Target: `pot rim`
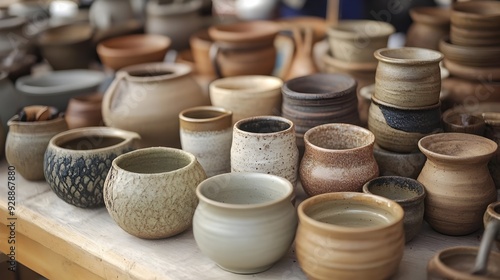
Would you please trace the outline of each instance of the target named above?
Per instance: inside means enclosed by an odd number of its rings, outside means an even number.
[[[356,152],[356,151],[364,149],[375,144],[375,135],[369,130],[363,127],[356,125],[345,123],[327,123],[329,124],[324,124],[313,127],[309,129],[305,132],[303,137],[305,146],[310,146],[317,150],[324,152],[349,153]],[[367,142],[369,143],[356,147],[352,148],[340,149],[335,149],[325,148],[317,145],[310,142],[309,138],[311,134],[316,132],[317,130],[325,128],[336,128],[341,127],[347,128],[351,131],[355,131],[357,133],[361,133],[365,134],[368,138]]]
[[[127,81],[147,83],[152,82],[162,81],[166,79],[172,79],[189,75],[194,70],[190,65],[183,63],[173,63],[153,62],[151,63],[145,63],[132,65],[121,68],[116,75],[123,75]],[[157,70],[165,71],[170,72],[163,75],[151,76],[142,76],[142,77],[130,75],[131,72],[135,71],[140,72],[155,71]]]
[[[133,34],[131,35],[126,35],[112,38],[104,40],[98,44],[96,50],[100,56],[104,56],[110,58],[118,58],[127,57],[131,56],[131,51],[133,51],[135,56],[139,56],[148,54],[168,49],[172,45],[172,40],[168,37],[164,35],[156,34]],[[117,44],[115,43],[125,40],[133,38],[137,38],[140,40],[139,44],[134,44],[128,47],[110,47],[109,44]],[[154,44],[145,44],[145,39],[149,42],[154,41]]]
[[[348,19],[342,20],[336,25],[330,25],[327,29],[327,35],[336,39],[351,39],[355,40],[360,38],[362,36],[366,36],[366,38],[379,38],[388,37],[396,31],[395,27],[391,24],[386,22],[373,20],[359,19]],[[382,29],[379,33],[374,35],[365,30],[367,32],[363,33],[356,32],[356,27],[365,27],[369,24],[376,25],[381,29]]]
[[[295,124],[290,120],[284,117],[278,116],[269,115],[267,116],[256,116],[252,117],[244,118],[236,122],[233,126],[235,132],[239,132],[241,134],[249,134],[253,136],[267,137],[276,135],[281,134],[286,134],[291,132],[295,130]],[[253,122],[257,122],[259,121],[274,121],[288,124],[289,126],[288,128],[279,131],[266,133],[256,132],[251,132],[243,130],[239,127],[243,124]]]
[[[404,209],[396,202],[387,198],[371,194],[356,192],[333,192],[331,193],[324,193],[310,197],[301,202],[297,208],[297,210],[300,222],[304,222],[314,226],[323,230],[339,232],[340,233],[354,234],[359,233],[374,232],[394,226],[399,223],[402,223],[404,215]],[[394,214],[394,220],[387,224],[376,226],[370,226],[357,228],[337,225],[318,221],[307,215],[305,211],[311,206],[311,204],[315,205],[319,202],[324,201],[329,201],[350,199],[354,199],[356,201],[364,197],[371,199],[369,204],[377,204],[377,207],[383,208],[388,212]]]
[[[458,2],[453,4],[451,11],[451,16],[456,18],[457,16],[459,19],[466,20],[468,19],[486,21],[491,18],[496,19],[494,18],[500,19],[500,13],[498,12],[500,7],[500,3],[493,1],[475,1],[473,2]],[[482,6],[488,8],[487,10],[491,11],[495,11],[498,13],[487,14],[489,13],[480,13],[468,11],[463,10],[472,7],[477,8],[478,6]]]
[[[341,97],[350,94],[356,94],[357,82],[352,76],[348,74],[338,73],[317,73],[309,75],[294,78],[285,82],[282,87],[283,98],[295,99],[310,100],[314,100],[329,99]],[[291,84],[294,88],[296,84],[300,84],[304,82],[304,80],[311,80],[312,78],[313,82],[316,79],[321,79],[322,84],[328,84],[328,86],[337,83],[339,79],[346,80],[348,84],[345,89],[338,90],[332,89],[327,91],[321,90],[313,92],[309,92],[297,91],[290,88]]]
[[[196,157],[191,153],[180,149],[168,147],[159,146],[157,147],[152,147],[142,148],[122,154],[115,158],[112,163],[112,168],[120,172],[137,176],[146,175],[150,177],[161,177],[168,174],[173,174],[177,172],[185,171],[193,167],[197,162]],[[179,168],[169,171],[160,172],[152,173],[141,173],[128,170],[121,167],[120,164],[139,154],[147,157],[151,155],[160,154],[165,155],[165,154],[172,155],[177,155],[189,160],[189,163]]]
[[[282,177],[276,175],[263,173],[251,172],[232,172],[230,173],[226,173],[213,176],[201,182],[196,189],[196,194],[199,200],[216,207],[226,209],[239,210],[260,209],[285,202],[290,204],[290,200],[294,191],[293,186],[290,181]],[[202,189],[212,187],[214,186],[209,184],[219,179],[220,183],[226,183],[226,185],[221,187],[226,187],[231,178],[247,178],[251,179],[258,178],[266,179],[267,181],[272,180],[276,183],[279,183],[285,191],[280,197],[265,202],[250,204],[237,204],[220,202],[207,197],[202,193]],[[218,183],[215,187],[220,187]]]
[[[51,147],[65,151],[70,151],[77,154],[83,154],[103,152],[110,149],[114,149],[127,143],[132,141],[141,139],[140,135],[136,132],[128,131],[111,127],[100,126],[96,127],[84,127],[72,129],[65,131],[59,133],[52,137],[48,145]],[[101,148],[85,150],[78,150],[65,148],[60,145],[69,141],[81,138],[90,139],[88,138],[98,141],[102,137],[110,137],[119,138],[123,139],[119,143]]]
[[[278,77],[273,76],[259,75],[242,75],[240,76],[236,76],[220,78],[213,81],[209,84],[209,89],[211,93],[215,90],[227,94],[239,95],[244,94],[252,94],[252,98],[256,97],[252,93],[259,92],[264,92],[279,91],[282,87],[284,83],[282,79]],[[230,87],[235,84],[239,85],[243,83],[248,85],[248,87],[241,88],[237,87],[238,88]],[[266,85],[262,88],[258,88],[263,85]],[[256,84],[258,81],[258,85]]]
[[[403,47],[399,48],[382,48],[375,51],[374,54],[375,58],[381,62],[393,64],[416,65],[421,65],[433,63],[438,63],[443,60],[444,56],[441,52],[429,49],[413,47]],[[405,51],[418,52],[410,56],[406,57]],[[430,57],[421,58],[417,57],[419,54]],[[390,53],[393,56],[389,56]]]
[[[192,131],[201,131],[220,130],[232,127],[232,120],[233,112],[222,107],[212,106],[196,106],[184,110],[179,113],[180,128]],[[195,112],[201,112],[199,111],[205,112],[218,113],[218,114],[210,117],[206,117],[200,118],[191,117],[187,114]],[[219,124],[214,124],[215,121]]]
[[[45,126],[49,126],[53,124],[53,123],[66,122],[64,116],[59,116],[53,119],[41,121],[33,121],[29,122],[21,121],[19,119],[19,114],[17,114],[13,116],[7,121],[7,125],[10,126],[15,124],[21,126],[26,127],[30,127],[30,126],[34,127]]]
[[[417,186],[418,190],[417,195],[410,198],[394,199],[390,199],[399,203],[404,203],[406,204],[418,201],[424,198],[426,194],[425,186],[421,183],[415,179],[407,177],[401,176],[392,175],[390,176],[380,176],[373,179],[367,182],[363,186],[363,192],[371,194],[377,195],[371,191],[371,184],[379,183],[376,181],[381,181],[383,182],[389,179],[389,180],[396,179],[396,180],[409,181],[413,185]],[[386,196],[378,195],[380,196],[384,197]],[[397,187],[400,188],[400,186]]]
[[[489,204],[485,213],[485,215],[489,215],[491,218],[500,220],[500,201],[497,201]],[[500,236],[500,233],[497,234]]]
[[[418,142],[418,147],[421,152],[425,154],[428,159],[430,157],[451,162],[462,162],[467,160],[487,158],[491,157],[497,150],[498,146],[497,143],[485,137],[467,133],[447,132],[442,132],[428,135],[421,138]],[[436,143],[437,139],[445,142],[452,141],[460,141],[461,144],[467,145],[469,151],[470,149],[471,151],[470,142],[481,143],[489,146],[489,151],[479,153],[475,153],[472,155],[463,156],[465,155],[450,155],[442,153],[439,151],[433,150],[429,148],[429,144]]]

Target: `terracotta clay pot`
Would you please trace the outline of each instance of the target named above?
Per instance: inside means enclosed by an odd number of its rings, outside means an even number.
[[[374,55],[379,61],[377,67],[374,97],[381,101],[391,105],[409,108],[414,107],[421,107],[434,105],[438,103],[440,99],[441,85],[441,71],[439,65],[444,55],[437,51],[419,48],[402,47],[404,48],[390,49],[386,48],[375,51]]]
[[[307,131],[304,136],[305,148],[305,152],[300,164],[299,171],[301,181],[304,191],[310,196],[331,192],[356,191],[361,191],[364,184],[379,175],[379,169],[376,161],[373,155],[373,149],[375,137],[369,130],[355,125],[337,123],[339,124],[326,124],[314,127]]]
[[[99,93],[94,94],[74,97],[69,100],[67,110],[66,108],[65,116],[69,129],[84,127],[97,126],[103,125],[102,114],[102,107],[101,109],[103,95]]]
[[[403,153],[390,151],[382,148],[376,144],[374,146],[374,156],[377,162],[379,169],[380,176],[400,176],[409,178],[416,179],[420,173],[425,163],[426,159],[425,155],[418,150],[413,152],[407,153]]]
[[[484,137],[471,134],[459,133],[441,133],[423,137],[418,143],[419,148],[428,158],[417,180],[426,186],[427,196],[425,202],[425,218],[432,228],[441,233],[449,235],[465,235],[473,232],[481,228],[483,215],[488,205],[496,200],[496,191],[494,183],[487,166],[488,162],[497,150],[497,144],[493,141]]]
[[[405,45],[409,47],[415,47],[439,50],[439,41],[444,37],[449,35],[450,27],[450,8],[434,7],[415,7],[410,10],[410,16],[413,22],[408,29],[406,36],[406,40]]]
[[[323,280],[338,279],[390,279],[396,272],[403,256],[404,246],[404,238],[403,221],[404,211],[398,203],[385,198],[369,194],[348,192],[326,193],[306,199],[298,207],[299,224],[295,241],[295,252],[300,266],[309,279],[319,279]]]

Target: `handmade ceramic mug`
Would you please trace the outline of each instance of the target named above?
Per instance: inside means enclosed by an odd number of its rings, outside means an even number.
[[[147,239],[158,239],[172,236],[181,233],[191,226],[193,215],[198,202],[195,191],[197,185],[206,179],[206,174],[193,154],[175,148],[159,147],[152,147],[139,149],[119,156],[113,160],[111,168],[104,184],[104,201],[109,214],[116,223],[125,231],[137,237]]]
[[[396,273],[404,251],[404,239],[403,220],[404,212],[400,205],[393,201],[379,196],[354,192],[323,193],[305,200],[298,206],[299,224],[295,241],[295,252],[300,266],[309,279],[387,279]]]
[[[209,177],[231,171],[230,156],[230,152],[233,132],[232,127],[232,112],[220,107],[208,106],[199,106],[186,109],[179,113],[180,127],[180,139],[182,149],[195,155]]]
[[[231,272],[244,274],[257,273],[267,269],[284,256],[289,249],[294,239],[297,223],[297,215],[294,207],[290,202],[293,192],[293,186],[285,179],[274,175],[258,173],[244,173],[226,173],[209,178],[198,185],[196,193],[200,201],[193,218],[193,232],[195,241],[202,253],[211,259],[220,267]]]
[[[380,196],[390,199],[398,203],[404,209],[404,216],[403,221],[405,233],[405,241],[406,243],[412,240],[419,232],[423,221],[424,209],[425,187],[420,183],[414,179],[398,176],[382,176],[371,180],[363,186],[363,192]]]
[[[46,181],[59,198],[72,205],[84,208],[92,208],[104,206],[103,193],[103,186],[112,162],[115,158],[136,148],[136,140],[141,139],[137,133],[106,127],[83,127],[69,130],[58,134],[51,138],[44,156],[44,174]]]

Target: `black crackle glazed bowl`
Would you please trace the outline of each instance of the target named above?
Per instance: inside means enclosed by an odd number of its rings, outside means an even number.
[[[138,133],[107,127],[86,127],[69,130],[58,134],[51,138],[44,156],[44,176],[50,187],[59,198],[72,205],[83,208],[94,208],[104,206],[103,191],[103,186],[113,160],[118,156],[133,150],[137,147],[136,140],[141,139]]]
[[[425,136],[436,133],[443,132],[441,121],[441,102],[430,106],[415,108],[406,108],[389,105],[373,97],[370,106],[368,116],[368,129],[374,133],[375,137],[375,143],[385,150],[400,153],[409,153],[418,151],[418,141]]]

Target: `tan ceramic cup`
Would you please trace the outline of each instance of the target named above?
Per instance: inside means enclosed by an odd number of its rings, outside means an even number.
[[[195,155],[209,177],[231,171],[230,156],[230,152],[232,140],[232,112],[220,107],[208,106],[199,106],[184,110],[179,114],[180,126],[180,139],[182,149]]]
[[[209,93],[211,102],[213,106],[222,107],[233,112],[233,123],[245,118],[263,115],[280,115],[282,98],[281,89],[283,82],[280,78],[262,75],[245,75],[247,76],[228,77],[215,80],[209,86]]]
[[[400,205],[395,202],[385,198],[369,194],[350,192],[337,192],[318,195],[304,200],[298,207],[299,224],[295,242],[295,250],[299,264],[309,279],[387,279],[396,273],[404,251],[404,239],[403,220],[404,212]]]

